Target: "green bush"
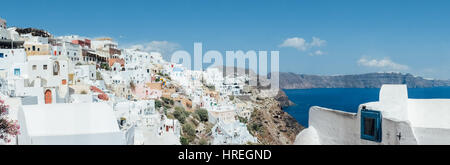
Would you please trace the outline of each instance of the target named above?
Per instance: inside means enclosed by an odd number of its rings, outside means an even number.
[[[175,110],[173,114],[176,119],[181,123],[184,124],[187,117],[189,116],[189,112],[185,111],[184,108],[180,107],[175,107]]]
[[[212,91],[215,91],[215,86],[211,85],[206,85],[207,88]]]
[[[180,137],[180,141],[181,145],[189,145],[189,140],[188,139],[184,137]]]
[[[163,97],[160,98],[165,102],[163,103],[167,104],[174,105],[174,101],[171,99]]]
[[[199,140],[199,145],[208,145],[208,143],[206,139],[203,138]]]
[[[258,132],[261,130],[262,125],[261,124],[253,123],[251,127],[253,131]]]
[[[110,69],[109,65],[106,63],[102,63],[100,66],[101,68],[109,71]]]
[[[193,125],[188,123],[186,123],[182,125],[182,129],[185,136],[186,135],[189,140],[190,141],[194,141],[196,134],[196,133],[195,129]]]
[[[200,121],[204,122],[208,121],[208,113],[206,109],[198,109],[194,112],[199,116]]]
[[[158,109],[162,107],[162,102],[158,100],[155,100],[155,107]]]
[[[248,121],[248,119],[243,117],[237,116],[240,122],[243,123],[247,123]]]

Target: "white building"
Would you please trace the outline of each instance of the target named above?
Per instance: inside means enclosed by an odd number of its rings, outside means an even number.
[[[387,144],[391,145],[396,144],[450,144],[450,99],[409,99],[406,85],[383,85],[380,91],[379,101],[362,104],[360,105],[357,113],[351,113],[335,110],[318,107],[311,107],[309,117],[309,127],[301,132],[297,137],[295,144]]]
[[[26,54],[24,50],[25,49],[0,49],[0,70],[7,70],[13,66],[13,64],[17,64],[22,63],[22,64],[26,62]]]
[[[74,79],[75,83],[82,83],[89,84],[93,83],[94,79],[95,81],[97,77],[96,74],[97,74],[96,67],[95,65],[76,65],[74,71]]]
[[[7,32],[6,20],[0,18],[0,40],[5,40],[10,38],[9,35],[8,30]]]
[[[65,103],[69,101],[68,76],[68,64],[67,60],[60,60],[55,57],[53,57],[46,55],[48,56],[36,56],[28,57],[28,62],[24,63],[15,63],[10,69],[7,77],[8,83],[8,88],[9,92],[8,95],[13,96],[26,97],[30,96],[33,101],[28,100],[26,102],[34,104],[40,104]]]
[[[23,106],[19,113],[19,122],[21,126],[21,133],[18,137],[19,144],[24,145],[36,144],[41,145],[121,145],[125,144],[125,135],[120,131],[111,107],[104,103],[79,103],[77,104],[57,104],[37,105]]]
[[[55,45],[52,46],[52,50],[51,52],[53,56],[65,56],[70,60],[73,62],[77,62],[81,61],[82,57],[82,49],[80,45],[69,42],[60,42],[59,44]]]
[[[230,123],[234,121],[236,117],[236,109],[234,106],[228,105],[218,105],[220,106],[209,108],[207,109],[208,113],[208,122],[215,124],[219,122]]]
[[[233,122],[229,123],[225,123],[221,121],[216,124],[212,129],[212,133],[213,139],[212,144],[215,145],[235,145],[251,143],[257,143],[257,138],[253,137],[248,131],[247,126],[243,123],[238,122],[240,121],[234,120]]]

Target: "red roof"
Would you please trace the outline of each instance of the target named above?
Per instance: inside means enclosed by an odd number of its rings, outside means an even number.
[[[98,98],[102,100],[108,101],[109,99],[108,95],[104,93],[100,94],[99,93]]]
[[[90,89],[91,91],[99,93],[104,94],[104,92],[98,88],[94,86],[91,86]]]

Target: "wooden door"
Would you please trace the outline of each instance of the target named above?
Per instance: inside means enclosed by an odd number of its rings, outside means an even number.
[[[52,102],[52,94],[51,90],[46,90],[45,95],[45,104],[51,104]]]

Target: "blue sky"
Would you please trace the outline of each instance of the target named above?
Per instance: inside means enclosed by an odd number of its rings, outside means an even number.
[[[177,48],[192,52],[194,42],[203,42],[203,50],[218,50],[224,53],[225,50],[280,50],[280,70],[288,72],[325,75],[348,74],[388,71],[399,71],[429,78],[450,79],[450,16],[450,1],[420,1],[408,0],[388,1],[380,0],[348,1],[344,0],[316,1],[264,1],[237,0],[221,1],[172,1],[168,0],[162,1],[97,1],[93,0],[63,1],[29,1],[23,0],[20,4],[15,1],[2,1],[2,7],[0,16],[8,21],[8,26],[33,27],[45,29],[56,35],[64,35],[77,34],[82,36],[95,37],[108,36],[112,37],[125,47],[139,45],[150,47],[159,46],[163,49]],[[312,42],[314,37],[321,42]]]

